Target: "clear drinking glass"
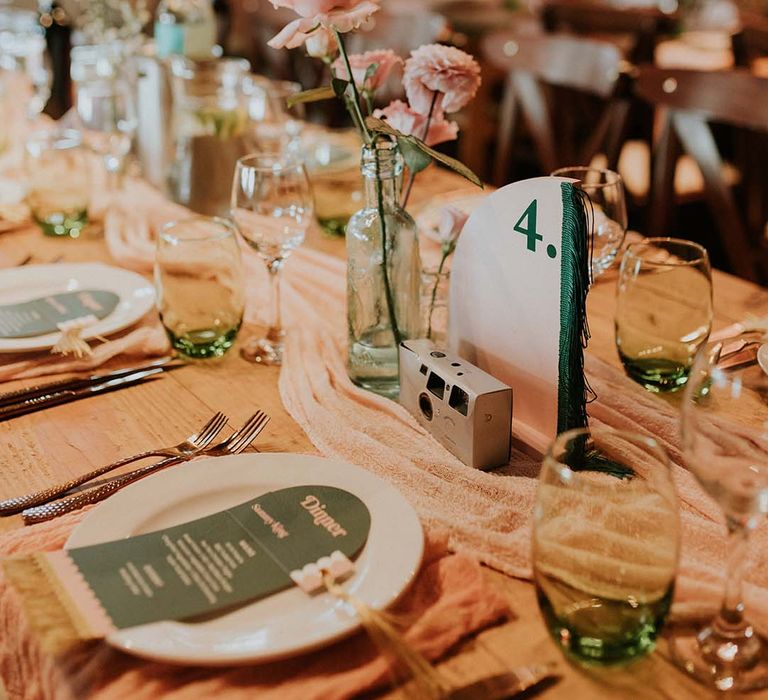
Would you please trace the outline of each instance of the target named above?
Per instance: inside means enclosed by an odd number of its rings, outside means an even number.
[[[88,210],[91,185],[89,167],[80,132],[69,129],[53,129],[34,133],[26,142],[26,166],[29,180],[27,200],[33,217],[46,235],[79,237],[88,220]]]
[[[619,273],[615,327],[615,336],[618,352],[627,375],[652,392],[677,391],[685,385],[696,354],[706,341],[710,333],[713,314],[711,273],[708,255],[703,247],[693,242],[669,238],[649,238],[629,246],[624,254]]]
[[[71,74],[75,87],[75,100],[77,113],[83,127],[88,130],[87,143],[103,160],[108,179],[108,188],[113,191],[120,188],[125,159],[131,148],[132,139],[137,127],[137,116],[132,87],[126,76],[121,75],[120,66],[121,55],[120,47],[94,45],[74,47],[71,52]]]
[[[678,559],[680,535],[678,505],[666,454],[654,439],[622,431],[578,429],[559,435],[547,452],[542,466],[534,515],[534,576],[540,608],[553,639],[570,658],[584,664],[607,665],[630,661],[651,652],[671,604]]]
[[[759,365],[724,368],[718,367],[719,347],[702,349],[698,356],[685,391],[681,421],[684,458],[687,466],[707,492],[725,512],[729,540],[725,565],[726,580],[724,596],[719,613],[712,622],[700,630],[680,630],[671,636],[672,656],[682,668],[712,688],[722,691],[747,691],[768,686],[768,662],[764,654],[765,644],[745,617],[742,593],[742,574],[750,532],[763,523],[768,507],[768,376]]]
[[[307,174],[302,161],[290,154],[275,153],[250,155],[238,160],[235,172],[231,198],[231,215],[244,239],[265,261],[272,284],[272,313],[270,326],[265,337],[250,339],[240,352],[249,361],[267,364],[281,364],[282,360],[284,333],[281,322],[279,285],[281,271],[290,253],[304,241],[305,233],[313,218],[313,198]]]
[[[618,173],[610,170],[585,167],[568,167],[555,170],[551,175],[579,180],[579,186],[590,198],[593,208],[593,241],[591,271],[593,280],[610,267],[618,254],[626,234],[628,223],[623,180]]]
[[[155,270],[157,301],[160,317],[173,347],[189,357],[198,358],[220,357],[233,345],[242,321],[245,301],[244,276],[240,251],[234,226],[224,219],[197,216],[191,218],[166,224],[158,237]]]

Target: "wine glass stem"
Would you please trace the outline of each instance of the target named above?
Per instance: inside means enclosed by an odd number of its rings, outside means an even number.
[[[722,634],[731,634],[741,631],[745,626],[743,611],[744,607],[742,599],[742,572],[749,535],[749,527],[729,517],[727,521],[728,531],[728,551],[725,593],[719,613],[712,625]]]
[[[111,154],[106,156],[104,160],[107,177],[107,190],[112,194],[119,192],[123,186],[123,161],[122,157]]]
[[[281,306],[280,293],[280,272],[282,268],[282,260],[273,260],[267,264],[272,288],[272,307],[271,322],[267,334],[267,339],[274,342],[280,341],[282,336]]]

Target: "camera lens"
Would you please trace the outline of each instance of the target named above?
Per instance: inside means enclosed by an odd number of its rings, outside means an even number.
[[[419,396],[419,407],[422,413],[427,420],[431,421],[433,417],[433,409],[431,401],[429,397],[426,393],[422,392]]]
[[[443,358],[446,356],[444,352],[438,351],[433,351],[429,354],[433,357],[438,358]]]

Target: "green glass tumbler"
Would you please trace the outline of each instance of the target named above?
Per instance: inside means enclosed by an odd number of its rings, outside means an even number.
[[[678,391],[685,386],[698,350],[705,344],[711,330],[713,313],[711,271],[707,251],[697,243],[671,238],[648,238],[627,248],[620,267],[615,322],[615,339],[619,355],[627,375],[650,391],[658,393]]]
[[[155,265],[155,278],[158,308],[161,320],[173,347],[184,355],[193,358],[208,358],[221,356],[233,345],[242,322],[245,302],[244,276],[241,255],[234,226],[224,219],[201,216],[165,224],[158,238]]]
[[[652,652],[671,603],[678,560],[680,532],[677,499],[666,454],[656,440],[621,431],[581,429],[560,434],[552,444],[543,461],[534,516],[534,576],[540,608],[551,635],[567,657],[586,665],[611,665],[629,662]]]
[[[45,235],[78,238],[87,224],[91,185],[90,168],[80,132],[70,129],[55,128],[32,133],[26,144],[26,165],[28,180],[27,200],[32,216]]]

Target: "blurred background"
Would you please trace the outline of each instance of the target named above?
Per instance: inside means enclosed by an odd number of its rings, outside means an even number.
[[[477,97],[459,117],[460,139],[444,147],[496,187],[528,176],[545,175],[562,166],[593,165],[619,171],[625,183],[630,228],[647,235],[671,235],[705,244],[716,266],[760,283],[768,283],[768,175],[768,0],[383,0],[373,28],[350,37],[352,52],[388,47],[403,55],[427,41],[453,44],[473,54],[483,66],[483,84]],[[213,54],[247,59],[255,73],[307,89],[327,82],[328,67],[302,50],[271,50],[265,42],[296,16],[290,10],[274,9],[268,0],[109,0],[104,2],[0,0],[0,67],[44,37],[43,67],[28,69],[44,112],[60,119],[74,104],[72,50],[81,45],[127,44],[127,53],[141,58],[136,79],[147,81],[160,52],[152,43],[153,32],[201,12],[206,19]],[[309,105],[300,118],[331,127],[349,126],[338,100]],[[378,97],[384,103],[399,96],[401,89],[397,76]],[[153,123],[161,130],[162,112],[154,120],[139,119],[140,130]],[[156,88],[144,102],[161,101]],[[138,134],[139,149],[150,136]]]

